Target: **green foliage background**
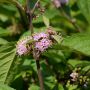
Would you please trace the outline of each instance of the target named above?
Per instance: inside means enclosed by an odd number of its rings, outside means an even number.
[[[83,86],[79,86],[75,84],[70,84],[67,89],[66,85],[68,80],[70,80],[70,75],[73,70],[77,67],[81,67],[81,71],[83,75],[84,72],[90,79],[90,0],[69,0],[69,4],[66,5],[59,9],[55,8],[51,0],[41,0],[41,4],[44,8],[45,6],[45,11],[43,15],[41,15],[36,19],[33,20],[34,31],[37,32],[45,31],[46,27],[50,25],[51,26],[52,26],[54,30],[61,34],[63,38],[63,39],[62,43],[58,37],[56,39],[59,43],[55,45],[44,53],[43,54],[41,58],[41,62],[40,62],[42,70],[44,81],[45,90],[90,90],[90,86],[89,84],[87,89],[83,88]],[[30,35],[30,31],[27,26],[28,21],[22,9],[19,10],[16,6],[17,2],[21,4],[24,8],[26,4],[25,0],[0,0],[0,90],[25,90],[27,82],[29,86],[28,90],[40,90],[39,83],[37,76],[37,70],[35,61],[32,56],[23,57],[19,57],[16,53],[16,43],[20,38],[25,36]],[[36,0],[31,0],[31,4],[30,5],[32,9],[35,4]],[[36,10],[35,14],[36,14],[40,13]],[[22,14],[22,18],[21,16],[20,14]]]

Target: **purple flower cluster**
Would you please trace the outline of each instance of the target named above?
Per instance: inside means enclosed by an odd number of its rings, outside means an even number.
[[[33,36],[34,40],[36,40],[35,47],[36,49],[42,52],[46,50],[46,49],[52,45],[52,42],[49,38],[49,34],[47,34],[43,32],[42,33],[36,34]]]
[[[27,44],[29,41],[29,40],[33,39],[29,36],[27,37],[26,37],[22,39],[19,41],[18,42],[16,46],[16,49],[18,50],[16,50],[18,54],[18,55],[22,56],[20,55],[25,55],[28,51]]]

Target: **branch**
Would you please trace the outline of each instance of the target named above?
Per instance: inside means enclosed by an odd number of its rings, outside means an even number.
[[[32,35],[34,31],[33,30],[33,26],[32,21],[33,19],[30,7],[30,0],[26,0],[26,12],[29,22],[29,28],[31,31],[31,35]]]
[[[40,68],[40,64],[39,60],[36,60],[37,69],[38,73],[38,75],[40,86],[40,90],[44,90],[43,80],[42,73]]]
[[[64,11],[62,7],[60,8],[64,17],[78,30],[78,32],[82,32],[82,30],[78,25],[75,20],[71,17]]]
[[[12,2],[16,7],[20,8],[21,11],[24,11],[24,9],[20,3],[15,0],[12,0]]]
[[[42,73],[40,67],[39,57],[40,55],[37,51],[37,49],[36,51],[34,47],[33,49],[33,56],[36,61],[37,69],[38,75],[40,86],[40,90],[44,90],[43,80],[42,75]],[[33,20],[32,16],[33,12],[32,14],[31,11],[29,4],[30,6],[30,0],[26,0],[26,7],[27,5],[26,9],[26,13],[28,17],[29,21],[29,28],[31,31],[31,36],[33,33],[33,29],[32,18]],[[36,5],[38,2],[35,4],[35,5],[34,9],[36,6]],[[35,44],[34,42],[33,45]]]
[[[17,8],[19,12],[21,17],[22,23],[25,29],[28,29],[28,21],[27,23],[28,19],[24,9],[20,3],[15,0],[12,0],[13,3]]]
[[[32,14],[33,14],[37,6],[40,1],[41,0],[37,0],[37,1],[34,6],[32,10]]]
[[[25,27],[23,28],[27,28],[27,19],[24,8],[22,6],[17,0],[0,0],[0,3],[7,3],[12,4],[16,6],[20,14],[23,26]]]
[[[38,74],[38,77],[40,85],[40,90],[44,90],[44,85],[42,73],[40,67],[40,55],[39,51],[37,51],[34,47],[33,52],[33,56],[36,61],[37,70]]]

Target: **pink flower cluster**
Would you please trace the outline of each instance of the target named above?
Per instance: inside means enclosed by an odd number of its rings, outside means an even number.
[[[32,39],[29,35],[28,37],[24,38],[19,41],[18,42],[16,46],[16,49],[18,50],[16,50],[18,54],[18,55],[22,56],[20,55],[24,55],[28,52],[27,43],[30,42],[28,41]]]
[[[42,33],[36,34],[33,36],[34,40],[36,40],[35,47],[36,49],[42,52],[46,50],[46,49],[52,45],[52,42],[49,38],[49,34],[47,34],[43,32]]]
[[[16,52],[19,53],[17,54],[21,56],[22,55],[26,55],[29,51],[30,53],[30,51],[32,48],[32,46],[34,44],[34,48],[39,51],[42,52],[44,52],[46,49],[52,45],[52,40],[50,40],[50,35],[51,34],[42,32],[40,33],[34,34],[32,37],[30,36],[24,38],[19,41],[18,42],[16,46]],[[35,42],[35,43],[31,43],[31,45],[27,44],[31,41],[30,40],[34,42]],[[29,47],[26,46],[30,45],[29,46]]]

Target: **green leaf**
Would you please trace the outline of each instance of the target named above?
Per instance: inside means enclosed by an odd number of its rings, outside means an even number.
[[[48,18],[45,16],[43,16],[43,20],[45,25],[48,27],[49,27],[50,23]]]
[[[2,38],[0,38],[0,45],[7,44],[8,42],[8,41]]]
[[[14,61],[15,55],[16,53],[14,48],[13,50],[13,47],[6,45],[1,47],[0,48],[0,83],[5,83],[7,79],[12,65]]]
[[[50,89],[51,90],[54,88],[57,82],[57,81],[54,76],[48,76],[50,77],[46,77],[44,81],[45,81],[45,85],[49,87]]]
[[[1,84],[0,82],[0,90],[16,90],[4,84]]]
[[[17,0],[0,0],[0,3],[7,3],[16,4],[16,1],[18,4]]]
[[[55,64],[56,63],[58,63],[65,60],[64,54],[59,50],[48,50],[48,51],[44,53],[44,56],[48,57],[48,58],[50,62]],[[54,62],[52,62],[52,61],[53,61]]]
[[[86,18],[89,23],[90,23],[90,0],[78,0],[77,3],[78,3],[78,7],[79,7],[82,13]]]
[[[90,71],[90,63],[89,65],[83,68],[82,70],[85,71]]]
[[[63,39],[62,36],[58,35],[53,35],[53,38],[60,44],[61,43]]]
[[[77,90],[77,85],[70,85],[68,88],[68,90]]]
[[[64,90],[63,85],[61,84],[58,85],[58,90]]]
[[[90,65],[90,62],[85,60],[72,59],[70,59],[69,58],[68,63],[74,67],[76,67],[78,65],[84,67]]]
[[[18,1],[14,0],[0,0],[0,3],[9,3],[14,4]]]
[[[90,56],[90,33],[83,33],[81,34],[77,34],[70,36],[67,37],[63,40],[62,45],[76,51],[78,51],[86,55]]]
[[[30,85],[30,86],[29,90],[40,90],[39,86],[38,86],[34,84]]]
[[[11,35],[12,32],[9,30],[4,29],[0,27],[0,37],[5,36]]]
[[[12,0],[0,0],[0,3],[7,2],[12,2]]]

